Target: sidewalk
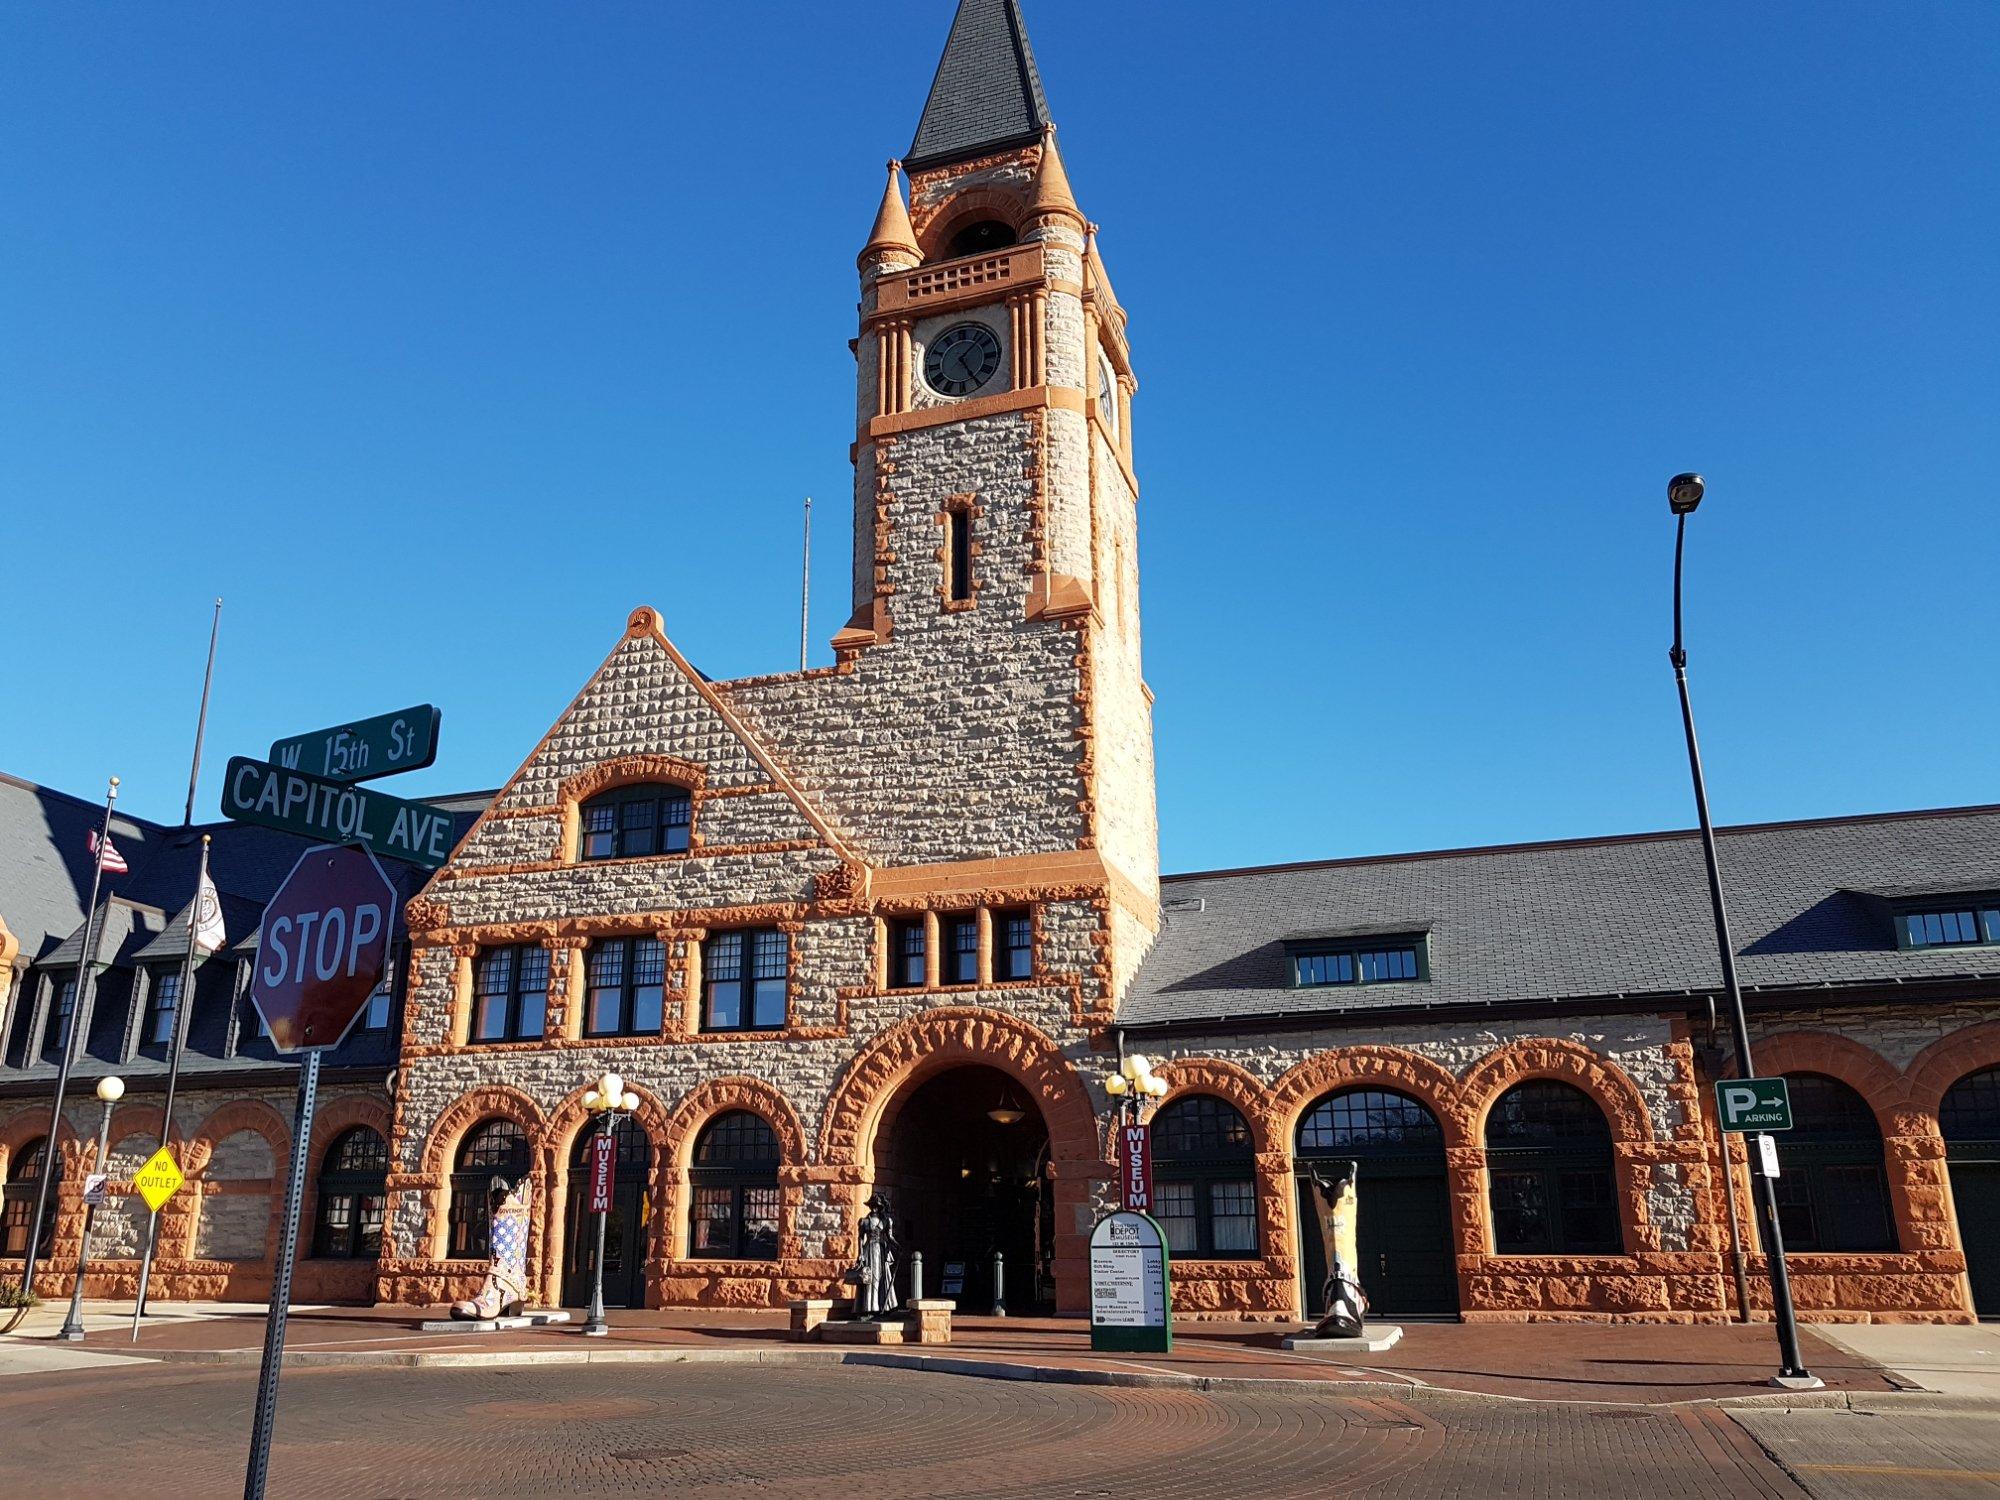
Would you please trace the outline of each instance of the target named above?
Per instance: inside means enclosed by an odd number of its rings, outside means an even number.
[[[1078,1319],[957,1318],[951,1345],[864,1349],[788,1342],[786,1313],[766,1310],[636,1310],[611,1312],[609,1337],[584,1340],[576,1322],[494,1334],[422,1334],[416,1323],[443,1313],[394,1308],[300,1308],[288,1320],[288,1363],[469,1366],[631,1362],[867,1363],[1071,1382],[1135,1385],[1267,1381],[1437,1388],[1524,1399],[1626,1403],[1682,1402],[1769,1395],[1775,1350],[1769,1326],[1610,1324],[1406,1324],[1403,1342],[1361,1364],[1282,1350],[1278,1344],[1297,1324],[1186,1324],[1177,1329],[1171,1355],[1095,1354],[1089,1349],[1089,1327]],[[266,1327],[263,1307],[162,1305],[162,1317],[147,1319],[136,1348],[129,1341],[129,1304],[88,1303],[83,1346],[50,1343],[59,1312],[38,1338],[19,1333],[0,1343],[0,1372],[17,1345],[31,1344],[56,1367],[78,1355],[217,1363],[256,1363]],[[1866,1396],[1907,1388],[1873,1358],[1804,1330],[1807,1360],[1832,1392]]]

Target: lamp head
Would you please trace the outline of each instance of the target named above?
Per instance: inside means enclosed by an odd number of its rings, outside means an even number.
[[[606,1107],[614,1107],[624,1094],[624,1081],[620,1075],[608,1071],[598,1081],[597,1090]]]
[[[96,1086],[96,1094],[99,1099],[107,1103],[114,1103],[121,1099],[125,1091],[125,1085],[121,1078],[114,1076],[107,1076],[99,1080]]]
[[[1149,1075],[1145,1084],[1145,1092],[1150,1096],[1156,1099],[1164,1097],[1167,1093],[1169,1088],[1167,1080],[1157,1075]]]
[[[639,1096],[633,1091],[627,1090],[622,1096],[619,1107],[623,1111],[629,1113],[636,1111],[640,1103]]]
[[[1671,512],[1677,515],[1686,515],[1695,511],[1704,496],[1705,486],[1701,475],[1693,473],[1683,473],[1675,476],[1668,482],[1668,495]]]
[[[1107,1094],[1116,1097],[1124,1096],[1128,1091],[1129,1086],[1125,1077],[1117,1073],[1106,1075],[1104,1084]]]

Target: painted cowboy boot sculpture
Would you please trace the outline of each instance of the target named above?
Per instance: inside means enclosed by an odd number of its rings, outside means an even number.
[[[486,1320],[522,1314],[527,1293],[526,1256],[530,1218],[528,1202],[530,1186],[526,1178],[517,1183],[503,1177],[494,1178],[489,1193],[490,1221],[490,1259],[486,1281],[473,1299],[452,1303],[451,1318],[462,1320]]]
[[[1313,1331],[1317,1337],[1361,1337],[1368,1300],[1358,1279],[1356,1183],[1359,1163],[1343,1162],[1339,1176],[1328,1180],[1316,1166],[1311,1172],[1313,1199],[1328,1270],[1324,1285],[1326,1312]]]

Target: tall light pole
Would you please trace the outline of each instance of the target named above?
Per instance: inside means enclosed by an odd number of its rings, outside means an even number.
[[[607,1071],[593,1088],[586,1092],[583,1102],[586,1109],[599,1117],[597,1141],[610,1141],[621,1116],[629,1116],[641,1103],[636,1093],[626,1090],[621,1076]],[[608,1191],[598,1212],[592,1293],[585,1322],[580,1332],[585,1336],[602,1337],[609,1333],[604,1314],[603,1291],[606,1232],[610,1204]],[[593,1194],[596,1190],[597,1169],[593,1161],[590,1176]],[[594,1140],[592,1149],[609,1149],[615,1152],[615,1144],[605,1148],[596,1147]]]
[[[1687,654],[1683,642],[1682,574],[1686,523],[1705,495],[1705,484],[1700,474],[1685,473],[1674,476],[1667,485],[1670,509],[1677,519],[1673,598],[1674,640],[1669,654],[1676,679],[1711,900],[1723,982],[1728,1001],[1739,1078],[1754,1077],[1751,1046],[1736,968],[1714,832],[1710,817],[1686,673]],[[1794,1389],[1815,1389],[1824,1384],[1808,1370],[1801,1355],[1775,1195],[1769,1177],[1753,1169],[1752,1191],[1769,1269],[1782,1368],[1773,1383]],[[1731,1171],[1729,1152],[1724,1151],[1725,1172]],[[1762,1147],[1751,1152],[1755,1168]]]
[[[87,1204],[74,1284],[67,1316],[56,1337],[68,1341],[81,1341],[85,1335],[81,1312],[91,1232],[94,1221],[95,1205]],[[124,1082],[116,1076],[105,1076],[96,1085],[96,1095],[103,1104],[95,1161],[96,1172],[106,1174],[110,1123],[115,1105],[124,1093]]]

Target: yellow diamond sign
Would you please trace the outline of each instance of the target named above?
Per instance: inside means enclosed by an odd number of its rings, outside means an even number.
[[[163,1146],[147,1160],[133,1179],[133,1185],[141,1195],[151,1211],[156,1212],[184,1185],[185,1177],[169,1150]]]

